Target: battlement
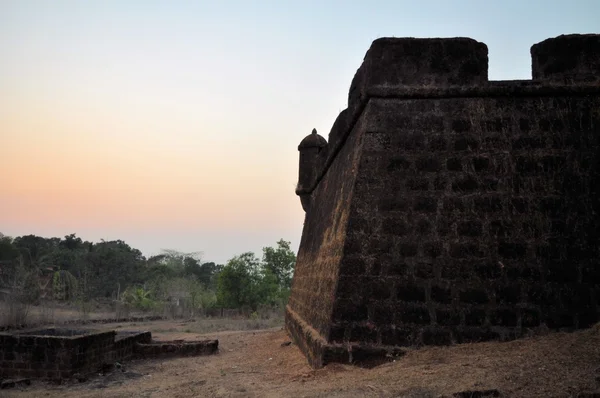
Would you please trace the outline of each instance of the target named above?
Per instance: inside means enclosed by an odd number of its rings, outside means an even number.
[[[548,329],[567,330],[585,328],[600,320],[600,139],[600,35],[568,35],[546,40],[532,47],[532,80],[488,81],[487,46],[471,39],[378,39],[371,45],[350,86],[348,108],[339,114],[326,140],[314,131],[300,146],[300,167],[297,191],[306,214],[286,317],[287,330],[315,367],[331,361],[354,361],[360,357],[394,352],[404,346],[434,345],[493,340],[509,340]]]
[[[532,65],[532,76],[535,81],[553,81],[566,83],[579,82],[597,82],[600,78],[600,35],[596,34],[574,35],[563,35],[540,42],[531,47]]]
[[[348,108],[341,112],[330,130],[327,145],[328,150],[321,153],[311,165],[313,177],[310,184],[299,185],[296,193],[307,201],[307,197],[315,188],[339,151],[370,98],[394,98],[417,99],[475,97],[588,95],[597,92],[600,79],[600,34],[572,34],[548,39],[531,46],[533,80],[497,81],[488,81],[488,49],[485,44],[469,38],[380,38],[373,42],[351,83],[348,99]]]

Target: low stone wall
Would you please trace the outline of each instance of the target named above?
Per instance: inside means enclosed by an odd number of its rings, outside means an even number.
[[[57,380],[70,378],[77,374],[82,375],[98,371],[105,365],[127,360],[133,357],[140,358],[172,357],[210,355],[218,352],[218,340],[190,341],[192,342],[176,341],[153,342],[151,332],[125,332],[84,330],[57,328],[47,328],[19,332],[12,334],[0,333],[0,379],[31,378]]]
[[[151,343],[152,341],[151,332],[121,332],[117,334],[115,339],[113,352],[115,360],[123,361],[131,358],[134,356],[136,349],[136,344],[141,343]]]
[[[115,331],[93,332],[85,334],[54,332],[47,329],[14,335],[0,334],[0,379],[20,377],[51,379],[59,379],[68,378],[79,372],[93,371],[104,363],[112,360],[112,350],[114,343]]]
[[[138,357],[148,358],[155,357],[171,357],[211,355],[218,351],[218,340],[206,340],[202,341],[193,341],[189,342],[181,341],[160,341],[149,343],[137,343],[135,349],[135,356]]]
[[[15,334],[0,333],[0,379],[6,379],[19,377],[45,379],[62,379],[69,378],[78,373],[82,374],[96,371],[105,364],[132,358],[137,342],[147,343],[151,342],[151,332],[127,332],[118,334],[114,331],[101,332],[85,330],[77,330],[50,328],[22,332]]]

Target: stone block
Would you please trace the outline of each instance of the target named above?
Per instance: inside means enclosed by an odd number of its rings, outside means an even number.
[[[562,35],[554,38],[550,38],[531,46],[532,68],[532,76],[534,80],[571,81],[596,81],[600,79],[600,34],[589,34],[583,35],[574,34],[570,35]]]

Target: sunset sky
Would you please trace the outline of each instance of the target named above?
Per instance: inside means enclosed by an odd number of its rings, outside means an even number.
[[[50,1],[0,0],[0,232],[12,236],[34,234],[49,237],[74,233],[88,241],[122,239],[148,256],[166,249],[204,252],[204,260],[223,263],[233,256],[249,250],[260,256],[262,247],[274,244],[280,238],[291,241],[294,252],[298,249],[304,214],[294,190],[297,179],[298,142],[315,127],[325,138],[338,113],[346,107],[349,84],[371,42],[380,37],[470,37],[488,44],[490,61],[489,76],[494,80],[531,78],[530,45],[564,33],[600,33],[600,0],[532,1],[326,1],[246,1],[58,0]]]

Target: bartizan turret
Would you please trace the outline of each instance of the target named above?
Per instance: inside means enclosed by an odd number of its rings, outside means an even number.
[[[296,194],[300,196],[301,201],[304,211],[308,211],[310,205],[312,188],[316,181],[320,167],[319,159],[322,152],[327,150],[328,145],[326,139],[318,134],[315,128],[311,134],[305,137],[301,142],[298,147],[300,153],[299,162],[299,178],[296,190]]]

